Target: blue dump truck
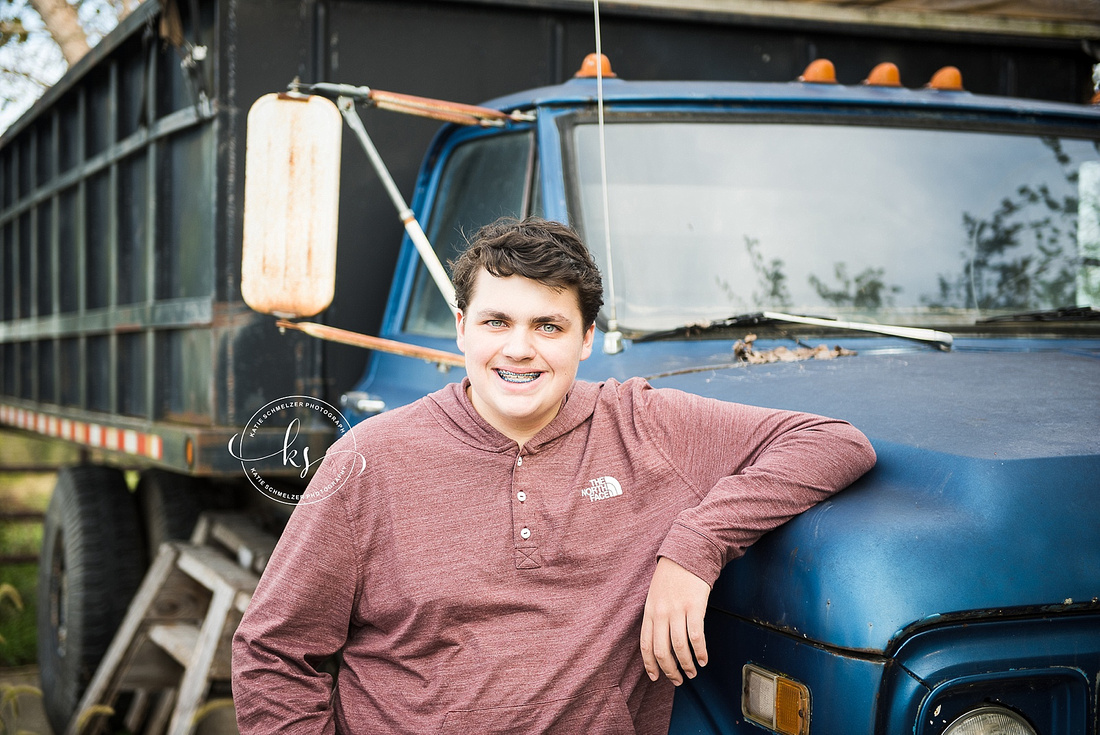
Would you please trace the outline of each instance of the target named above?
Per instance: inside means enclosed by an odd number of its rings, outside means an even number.
[[[672,732],[739,733],[1011,733],[1096,733],[1100,637],[1100,318],[1100,183],[1100,108],[971,95],[962,89],[957,69],[942,70],[924,89],[901,89],[891,66],[876,69],[863,86],[836,85],[830,63],[818,61],[797,81],[783,84],[643,82],[589,76],[491,101],[491,124],[451,125],[440,131],[424,160],[413,203],[441,260],[455,256],[473,229],[498,215],[537,215],[573,223],[590,243],[606,275],[607,305],[597,324],[602,348],[580,367],[584,379],[645,375],[652,383],[717,398],[844,417],[869,434],[879,455],[878,466],[854,486],[770,534],[721,574],[707,620],[711,666],[677,693]],[[455,342],[452,312],[410,238],[402,251],[380,336],[392,341],[446,352]],[[462,375],[443,360],[381,353],[343,403],[350,422],[412,400]],[[311,90],[338,94],[345,111],[371,90],[317,84]]]
[[[701,18],[650,5],[606,18],[604,38],[619,30],[629,51],[571,77],[592,41],[590,19],[566,3],[209,2],[144,4],[0,140],[0,424],[82,447],[86,462],[61,469],[44,528],[37,607],[42,685],[51,722],[64,730],[160,542],[185,536],[204,508],[242,508],[276,531],[314,461],[345,427],[462,378],[443,274],[430,262],[450,260],[477,226],[503,215],[538,215],[574,224],[598,257],[608,289],[593,356],[580,366],[584,380],[646,376],[652,384],[732,401],[814,412],[849,420],[871,437],[880,461],[859,483],[766,536],[719,578],[706,619],[710,666],[677,692],[672,733],[1087,735],[1100,733],[1100,109],[1090,104],[1081,39],[1043,39],[1015,55],[1002,34],[992,48],[940,29],[892,30],[891,47],[911,61],[955,52],[962,70],[882,65],[865,27],[839,43],[846,28]],[[327,187],[284,192],[286,209],[311,201],[307,216],[261,219],[268,233],[341,233],[309,279],[284,252],[284,288],[259,313],[244,305],[248,294],[246,116],[253,102],[292,83],[279,105],[326,105],[325,124],[360,118],[411,199],[405,238],[352,127],[313,139]],[[740,78],[774,81],[647,81],[629,70],[724,53],[723,34],[757,39]],[[477,41],[489,28],[500,40],[530,39],[529,57],[502,60]],[[442,97],[437,78],[480,108],[379,93],[363,83]],[[408,39],[394,30],[418,20],[437,57],[398,56]],[[320,314],[280,307],[277,297],[309,291]],[[415,108],[452,121],[444,126],[367,108]],[[989,56],[1002,65],[968,78],[966,62]],[[834,67],[818,51],[847,48]],[[336,346],[313,335],[371,347]]]

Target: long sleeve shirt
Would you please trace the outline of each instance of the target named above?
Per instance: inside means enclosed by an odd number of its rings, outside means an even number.
[[[707,399],[634,380],[575,384],[555,419],[521,448],[489,425],[470,405],[463,382],[359,424],[331,448],[312,482],[324,486],[346,473],[357,474],[325,500],[296,508],[235,635],[233,657],[233,686],[240,732],[395,733],[666,733],[675,689],[664,677],[653,683],[644,672],[638,643],[643,607],[658,556],[668,557],[712,585],[722,568],[763,534],[850,484],[874,464],[874,454],[862,433],[840,421]],[[318,664],[340,651],[337,682]],[[365,471],[351,468],[365,458]]]

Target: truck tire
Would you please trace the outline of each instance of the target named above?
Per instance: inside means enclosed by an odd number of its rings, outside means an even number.
[[[44,708],[54,732],[64,731],[101,659],[113,637],[145,572],[146,560],[137,507],[120,470],[101,466],[85,465],[61,469],[45,517],[39,566],[37,623],[38,653]]]
[[[151,561],[157,554],[161,544],[167,541],[189,539],[201,512],[211,504],[211,492],[206,483],[187,476],[159,469],[151,469],[142,473],[136,490],[138,506],[144,531],[148,557]]]

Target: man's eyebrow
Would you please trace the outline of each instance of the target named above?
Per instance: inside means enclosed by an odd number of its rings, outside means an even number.
[[[571,320],[566,315],[555,313],[536,317],[532,321],[539,324],[550,323],[571,323]]]
[[[476,312],[475,317],[480,320],[491,320],[514,321],[515,319],[507,313],[493,309],[483,309]],[[572,323],[572,320],[567,316],[556,312],[531,318],[531,322],[536,324],[559,323]]]
[[[499,320],[510,321],[511,317],[503,312],[491,309],[483,309],[476,312],[475,316],[479,319],[491,320]]]

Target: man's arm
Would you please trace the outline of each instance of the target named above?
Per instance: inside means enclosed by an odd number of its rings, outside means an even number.
[[[649,391],[643,399],[653,409],[655,437],[690,481],[708,488],[698,505],[681,512],[658,551],[659,560],[645,605],[640,645],[647,672],[654,681],[662,670],[677,686],[683,679],[677,664],[690,679],[697,673],[691,650],[700,665],[706,664],[706,644],[703,635],[703,619],[710,590],[722,567],[763,535],[852,483],[874,465],[875,453],[864,435],[845,422],[807,414],[771,410],[704,399],[695,396]]]
[[[266,569],[233,640],[232,685],[239,730],[243,735],[290,732],[336,733],[332,710],[333,680],[329,674],[318,670],[324,660],[341,649],[345,642],[358,593],[360,573],[355,534],[342,494],[354,491],[350,485],[323,500],[296,508]],[[325,460],[310,486],[322,487],[331,480],[334,462]]]
[[[651,680],[656,681],[662,671],[677,687],[684,682],[679,667],[688,678],[694,678],[697,673],[692,654],[700,667],[705,666],[708,660],[703,625],[711,585],[669,559],[662,556],[658,561],[644,608],[640,642],[644,665]]]

